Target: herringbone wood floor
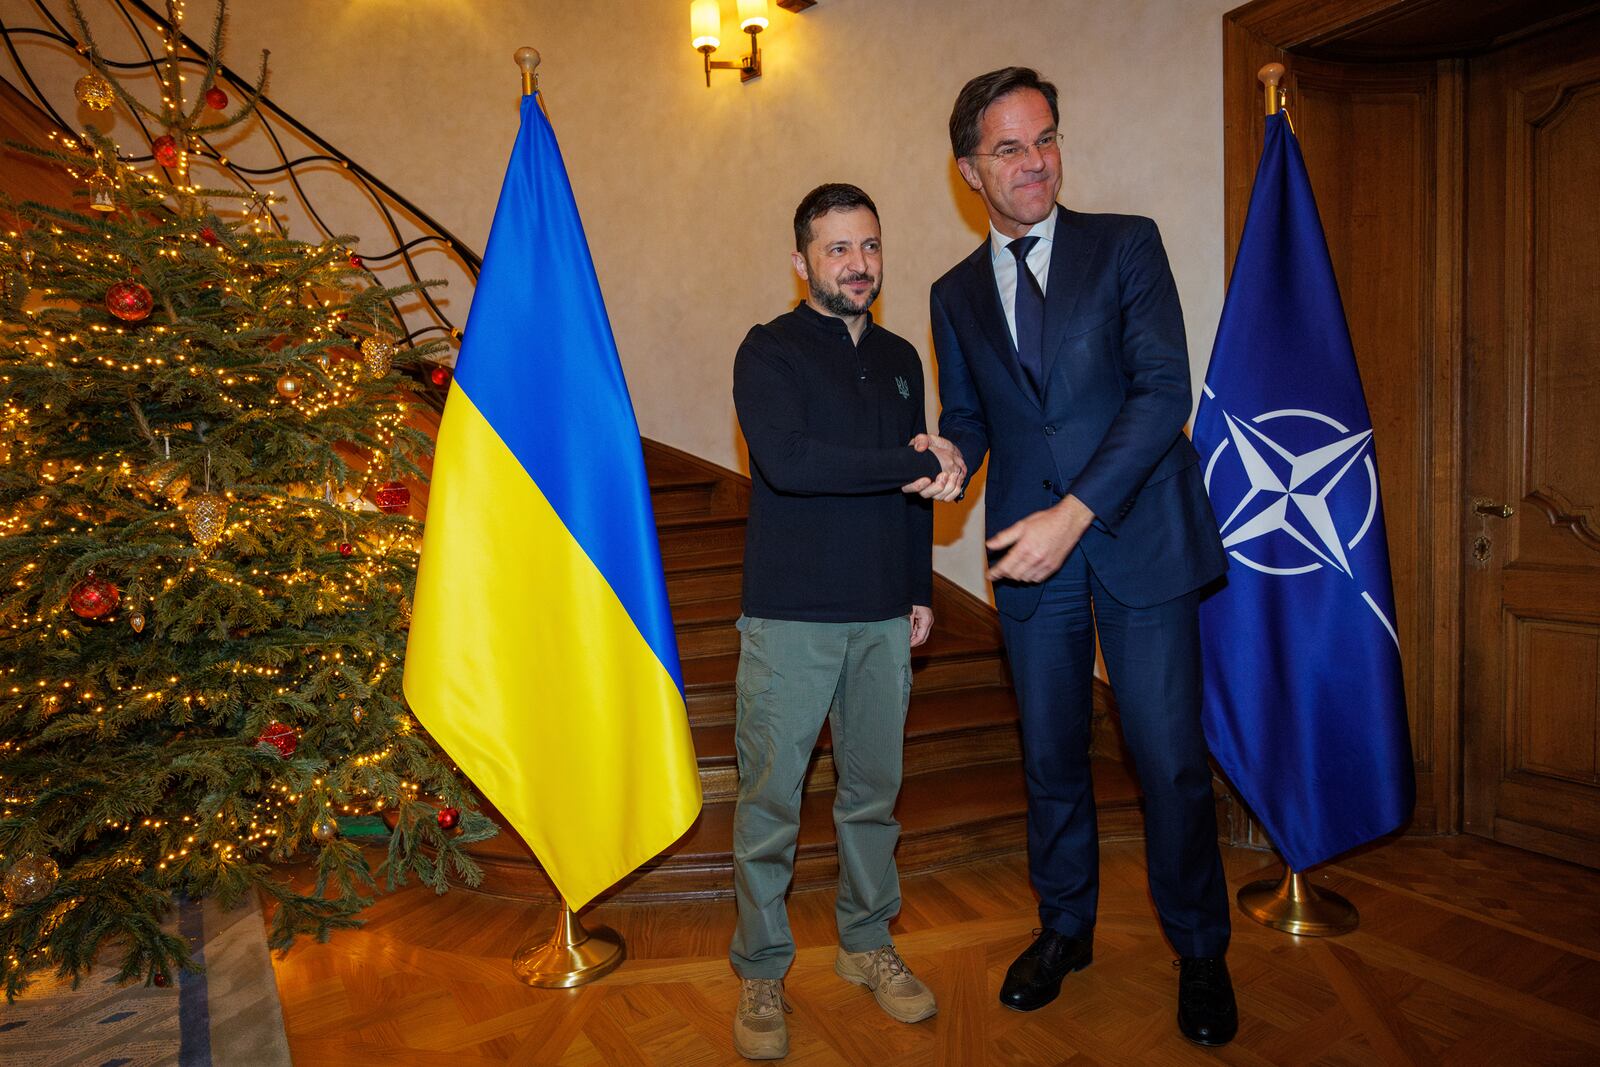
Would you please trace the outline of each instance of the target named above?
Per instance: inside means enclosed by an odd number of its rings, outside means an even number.
[[[801,953],[789,978],[791,1063],[813,1065],[1285,1064],[1600,1064],[1600,874],[1468,837],[1400,840],[1343,861],[1314,876],[1358,904],[1363,920],[1357,933],[1335,940],[1290,939],[1237,916],[1230,960],[1243,1016],[1239,1038],[1215,1053],[1185,1044],[1173,1025],[1176,978],[1145,889],[1141,845],[1113,843],[1102,850],[1103,886],[1094,965],[1068,980],[1057,1003],[1026,1016],[1004,1010],[994,1000],[1006,966],[1029,938],[1035,911],[1023,860],[1013,858],[905,880],[895,940],[940,999],[940,1014],[926,1023],[905,1027],[880,1014],[867,993],[834,977],[832,895],[823,891],[794,896],[790,909]],[[411,889],[378,902],[365,929],[299,948],[275,963],[294,1060],[307,1067],[350,1065],[712,1065],[738,1063],[727,1036],[738,986],[725,960],[732,905],[605,906],[584,917],[623,932],[631,958],[608,979],[576,991],[540,991],[521,986],[510,974],[508,956],[528,931],[548,933],[554,913],[472,894]],[[1236,849],[1225,854],[1233,888],[1263,873],[1271,857]]]

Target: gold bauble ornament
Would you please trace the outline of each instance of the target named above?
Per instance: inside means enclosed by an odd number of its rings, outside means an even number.
[[[361,353],[367,370],[375,378],[384,376],[391,368],[395,350],[394,345],[386,338],[374,336],[361,341]]]
[[[228,505],[226,498],[218,494],[202,493],[190,498],[185,509],[185,516],[189,529],[197,544],[204,550],[208,550],[220,540],[225,528]]]
[[[357,724],[361,723],[364,718],[365,714],[364,710],[362,706],[356,705],[351,712],[353,722]]]
[[[14,862],[0,881],[0,890],[9,904],[18,907],[33,904],[47,896],[55,887],[59,877],[59,868],[55,861],[49,857],[29,854],[23,856]]]
[[[140,612],[133,612],[129,618],[129,623],[134,632],[138,633],[142,632],[146,622],[144,614]]]
[[[276,390],[279,395],[287,399],[293,399],[301,395],[303,388],[302,380],[287,372],[276,380]]]
[[[312,835],[317,841],[326,843],[334,839],[339,833],[337,821],[328,815],[316,820],[312,828]]]
[[[96,72],[91,72],[78,79],[74,87],[75,98],[83,105],[93,111],[104,111],[115,102],[114,88],[107,79]]]
[[[190,478],[185,474],[180,473],[181,464],[174,460],[165,460],[151,467],[143,476],[143,483],[152,493],[156,493],[175,503],[182,500],[190,485]]]

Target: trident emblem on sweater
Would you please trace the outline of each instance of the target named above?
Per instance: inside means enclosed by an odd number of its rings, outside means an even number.
[[[896,376],[895,381],[899,394],[904,399],[909,399],[911,394],[908,383],[903,376]]]

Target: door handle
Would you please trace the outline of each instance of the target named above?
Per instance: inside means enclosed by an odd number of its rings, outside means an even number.
[[[1493,502],[1484,498],[1477,498],[1472,501],[1472,509],[1475,514],[1486,516],[1504,518],[1511,518],[1514,514],[1514,507],[1508,504]]]

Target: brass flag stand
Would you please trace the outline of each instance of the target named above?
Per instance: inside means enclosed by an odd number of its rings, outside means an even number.
[[[1266,879],[1249,884],[1240,889],[1236,898],[1241,911],[1264,926],[1293,935],[1319,937],[1336,936],[1353,931],[1359,924],[1359,913],[1352,903],[1332,891],[1316,889],[1304,872],[1291,869],[1287,864],[1281,880]],[[1281,84],[1287,70],[1283,64],[1274,62],[1259,68],[1258,78],[1265,90],[1265,113],[1269,116],[1279,113],[1286,101],[1286,91]]]
[[[1326,937],[1352,932],[1359,924],[1359,915],[1354,905],[1341,896],[1330,891],[1316,889],[1304,872],[1294,871],[1286,867],[1282,880],[1266,879],[1249,884],[1240,889],[1236,898],[1241,911],[1256,921],[1270,928],[1297,936]]]
[[[587,930],[562,898],[560,916],[553,931],[546,937],[532,936],[513,955],[513,972],[519,980],[531,986],[543,988],[573,988],[600,978],[614,970],[626,958],[625,945],[620,935],[605,926]],[[537,93],[540,55],[533,47],[522,47],[512,56],[521,72],[523,97]]]
[[[563,899],[561,914],[555,929],[547,939],[540,940],[536,937],[519,948],[513,958],[513,971],[518,979],[528,985],[543,988],[572,988],[595,980],[611,972],[624,960],[626,953],[622,938],[613,930],[602,926],[587,931]]]

